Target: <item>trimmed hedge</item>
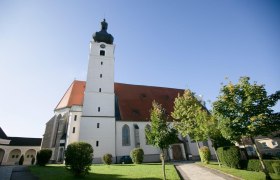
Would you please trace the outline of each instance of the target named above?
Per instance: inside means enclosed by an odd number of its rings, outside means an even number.
[[[34,165],[35,161],[35,157],[32,157],[31,164]]]
[[[240,164],[241,157],[240,152],[238,147],[234,146],[229,146],[231,147],[221,147],[217,149],[217,153],[222,164],[227,166],[231,168],[240,168]]]
[[[20,156],[19,165],[23,165],[24,160],[24,156],[22,154],[21,158]]]
[[[52,155],[52,150],[48,149],[41,149],[37,154],[37,164],[41,166],[45,166],[49,161]]]
[[[94,151],[92,147],[89,143],[83,142],[75,142],[68,145],[66,150],[65,153],[65,162],[66,168],[72,172],[75,176],[84,176],[88,174],[91,168],[93,157],[93,153]]]
[[[250,159],[248,162],[247,170],[252,171],[262,171],[262,169],[260,161],[257,159]],[[279,167],[280,165],[280,160],[264,160],[264,162],[267,168],[270,173],[277,173],[274,170],[272,166],[272,164],[276,164],[273,166],[277,166],[277,163]]]
[[[143,149],[139,148],[135,148],[130,152],[130,156],[131,158],[133,163],[136,164],[141,164],[143,161],[144,156],[144,152]]]
[[[103,159],[102,157],[103,163],[104,163],[108,165],[112,164],[112,154],[106,153],[108,154],[103,155]]]
[[[201,147],[199,150],[199,154],[202,162],[206,164],[210,164],[209,163],[211,156],[211,154],[209,148],[205,146]]]

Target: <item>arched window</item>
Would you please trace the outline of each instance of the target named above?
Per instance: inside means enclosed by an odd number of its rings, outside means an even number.
[[[122,145],[125,146],[130,146],[130,131],[129,126],[125,124],[122,128]]]
[[[145,132],[146,130],[147,128],[150,132],[151,131],[151,127],[148,123],[145,127]],[[145,133],[146,145],[149,145],[148,139],[147,138],[146,133]]]

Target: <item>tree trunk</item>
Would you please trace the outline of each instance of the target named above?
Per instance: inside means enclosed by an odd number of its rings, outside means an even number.
[[[264,173],[265,173],[266,177],[267,180],[271,180],[271,178],[267,169],[264,162],[258,149],[255,143],[255,141],[251,136],[250,138],[253,144],[254,149],[255,148],[257,155],[259,159]]]
[[[221,166],[220,161],[215,148],[212,146],[214,150],[215,155],[217,159],[219,166],[220,168]]]
[[[197,147],[199,151],[200,147],[200,146],[198,141],[196,141]]]
[[[164,180],[166,180],[165,167],[165,157],[163,149],[160,151],[162,152],[160,156],[162,163],[162,167]]]

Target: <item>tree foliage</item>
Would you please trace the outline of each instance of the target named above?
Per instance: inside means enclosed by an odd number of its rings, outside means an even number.
[[[83,176],[89,173],[90,167],[92,163],[93,157],[93,149],[91,145],[87,143],[83,142],[76,142],[68,145],[66,150],[65,153],[65,162],[66,168],[72,172],[76,176]]]
[[[215,116],[219,122],[219,127],[221,130],[223,136],[228,139],[234,141],[239,141],[241,137],[245,136],[248,137],[254,137],[260,135],[265,135],[269,134],[273,131],[279,130],[280,125],[279,121],[279,117],[278,113],[273,112],[272,108],[277,102],[280,98],[280,90],[271,95],[267,95],[264,85],[257,85],[255,81],[252,85],[249,81],[251,79],[248,77],[241,77],[238,83],[235,85],[230,82],[222,87],[217,101],[213,103],[213,111]]]
[[[189,135],[193,140],[198,141],[204,141],[208,139],[209,129],[209,125],[211,118],[211,117],[207,110],[198,100],[195,96],[195,94],[189,90],[186,90],[182,96],[179,96],[175,99],[174,104],[174,111],[172,112],[172,116],[174,119],[174,126],[177,130],[182,136],[186,136]]]
[[[151,115],[150,113],[151,124],[151,128],[146,128],[145,131],[146,136],[149,144],[150,144],[161,149],[161,157],[163,169],[163,173],[164,179],[166,179],[165,172],[165,165],[164,158],[165,160],[164,153],[164,149],[168,148],[169,146],[177,141],[177,131],[173,128],[170,125],[169,120],[169,116],[167,116],[165,109],[159,104],[158,103],[154,101],[152,104]]]
[[[209,148],[205,146],[201,147],[199,150],[199,154],[201,158],[201,162],[206,163],[204,164],[209,164],[210,158],[211,158],[211,154]]]
[[[167,148],[177,140],[177,131],[173,128],[170,126],[169,119],[164,108],[163,109],[161,105],[154,101],[152,105],[151,114],[150,113],[151,123],[151,127],[150,129],[146,128],[145,131],[148,142],[150,144],[163,150]]]
[[[252,85],[249,81],[251,79],[248,77],[241,77],[236,85],[235,85],[230,82],[222,87],[217,101],[213,103],[213,112],[219,123],[219,128],[223,136],[227,139],[237,142],[243,137],[249,137],[252,141],[253,145],[255,148],[258,156],[268,179],[270,178],[268,172],[256,146],[253,137],[260,135],[266,135],[278,130],[279,130],[280,126],[279,119],[279,113],[274,113],[272,108],[277,102],[280,98],[280,90],[271,95],[267,95],[264,85],[258,85],[255,81]]]

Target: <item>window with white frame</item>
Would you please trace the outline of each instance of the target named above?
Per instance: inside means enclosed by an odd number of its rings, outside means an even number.
[[[122,145],[125,146],[130,146],[130,131],[129,126],[125,124],[122,128]]]

